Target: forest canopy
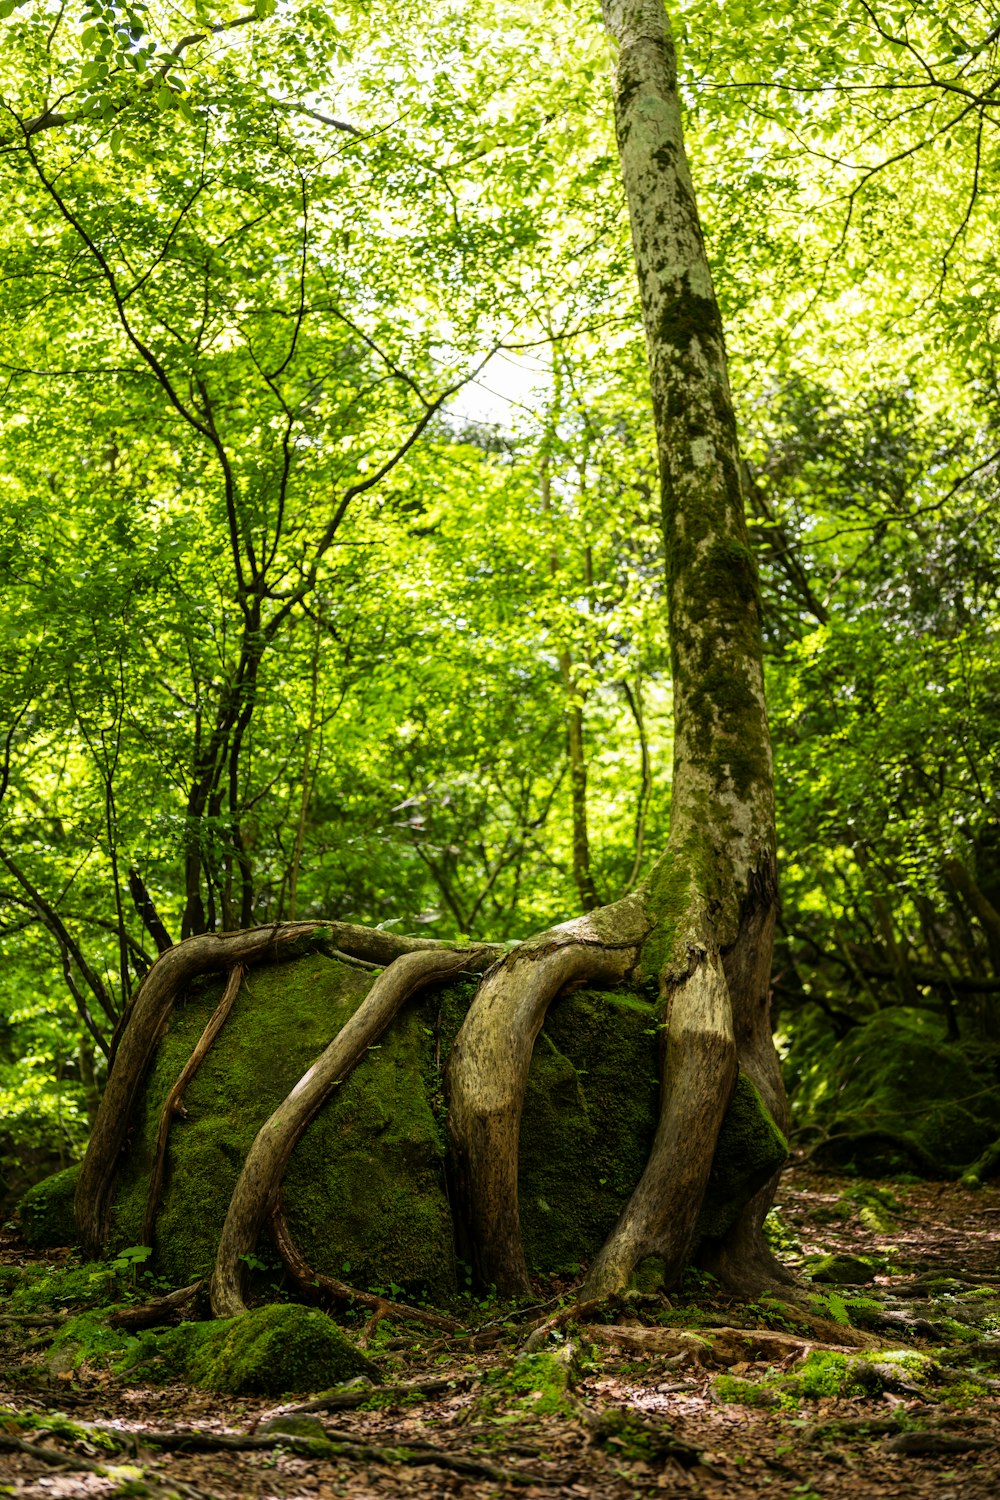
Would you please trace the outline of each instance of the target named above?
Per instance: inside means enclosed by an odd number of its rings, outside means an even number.
[[[671,801],[671,681],[654,426],[602,25],[567,4],[456,2],[419,18],[403,5],[129,5],[0,0],[0,163],[7,209],[0,227],[0,657],[3,753],[0,813],[0,1073],[7,1191],[81,1154],[117,1021],[158,953],[187,936],[314,917],[504,944],[634,891],[665,841]],[[998,30],[988,4],[693,3],[672,6],[686,138],[723,323],[744,461],[742,483],[760,574],[783,895],[772,994],[797,1095],[815,1103],[817,1058],[888,1009],[988,1054],[1000,1029],[1000,838],[996,760],[1000,281],[991,208],[1000,168]]]

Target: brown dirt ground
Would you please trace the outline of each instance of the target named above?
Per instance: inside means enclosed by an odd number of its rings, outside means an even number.
[[[0,1494],[23,1500],[95,1500],[130,1495],[227,1500],[438,1500],[445,1497],[621,1497],[657,1494],[717,1499],[749,1496],[785,1500],[993,1500],[1000,1492],[1000,1393],[943,1381],[872,1397],[826,1398],[777,1407],[723,1404],[713,1386],[718,1368],[602,1348],[591,1355],[585,1328],[567,1333],[582,1355],[574,1367],[575,1414],[539,1415],[526,1397],[485,1405],[476,1386],[412,1404],[326,1414],[321,1419],[362,1443],[396,1447],[415,1442],[522,1471],[518,1483],[454,1472],[435,1464],[299,1457],[285,1450],[202,1454],[161,1451],[136,1438],[133,1453],[117,1456],[118,1473],[75,1472],[16,1452],[0,1452]],[[886,1271],[863,1293],[898,1320],[890,1335],[949,1364],[957,1356],[945,1339],[907,1330],[907,1320],[977,1319],[981,1341],[1000,1340],[1000,1187],[969,1193],[950,1183],[870,1184],[790,1170],[779,1193],[783,1257],[796,1268],[817,1252],[878,1256]],[[281,1409],[275,1403],[213,1396],[185,1387],[130,1387],[94,1368],[54,1381],[40,1375],[37,1353],[23,1349],[24,1332],[0,1326],[0,1405],[13,1412],[64,1413],[77,1422],[111,1422],[124,1434],[137,1430],[247,1433]],[[488,1371],[512,1358],[513,1341],[481,1354],[399,1338],[380,1352],[389,1379]],[[767,1309],[722,1298],[704,1283],[692,1286],[658,1317],[694,1328],[723,1323],[753,1327],[774,1319]],[[595,1441],[592,1419],[609,1408],[625,1408],[701,1454],[691,1468],[625,1441]],[[976,1439],[985,1446],[927,1458],[893,1452],[887,1435],[844,1428],[844,1421],[891,1420]],[[15,1433],[51,1450],[55,1458],[102,1460],[100,1449],[50,1433],[25,1434],[0,1415],[0,1435]],[[913,1295],[915,1279],[955,1277],[952,1294],[986,1285],[996,1296]],[[730,1373],[757,1381],[770,1372],[765,1363],[735,1367]],[[0,1250],[7,1265],[28,1256],[10,1241]],[[658,1311],[646,1306],[617,1321],[649,1321]],[[877,1192],[892,1194],[880,1215],[870,1211]]]

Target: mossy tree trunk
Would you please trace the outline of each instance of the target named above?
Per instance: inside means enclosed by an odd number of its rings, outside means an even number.
[[[668,846],[637,894],[530,941],[483,981],[451,1056],[449,1125],[480,1275],[510,1293],[527,1288],[516,1198],[518,1124],[531,1048],[550,999],[568,982],[655,977],[664,1003],[667,1034],[661,1119],[646,1172],[589,1274],[582,1296],[602,1299],[623,1289],[640,1259],[657,1256],[668,1279],[678,1274],[690,1252],[718,1132],[741,1066],[779,1123],[785,1122],[784,1097],[769,1025],[768,989],[776,903],[775,840],[771,756],[764,695],[758,586],[744,518],[740,462],[721,323],[683,142],[672,36],[661,0],[604,0],[605,24],[616,54],[616,127],[644,315],[661,481],[674,687],[675,755]],[[714,1255],[715,1267],[732,1282],[755,1287],[777,1274],[759,1232],[774,1186],[759,1193]]]

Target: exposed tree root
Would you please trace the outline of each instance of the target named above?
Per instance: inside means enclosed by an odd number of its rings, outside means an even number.
[[[190,1081],[195,1075],[219,1033],[235,1001],[246,969],[242,964],[235,964],[231,970],[221,998],[185,1065],[167,1096],[159,1120],[155,1148],[155,1159],[149,1182],[141,1242],[150,1247],[154,1245],[155,1223],[161,1191],[170,1129],[175,1115],[184,1115],[183,1096]]]
[[[847,1353],[856,1352],[858,1346],[850,1341],[820,1342],[773,1330],[714,1327],[701,1332],[670,1328],[595,1324],[588,1328],[587,1337],[595,1342],[651,1355],[682,1356],[701,1364],[727,1367],[748,1361],[802,1358],[816,1351]]]
[[[448,1128],[454,1154],[455,1180],[469,1231],[475,1266],[481,1280],[508,1297],[528,1294],[530,1287],[521,1238],[517,1191],[517,1167],[520,1118],[533,1047],[550,1002],[565,988],[585,983],[620,984],[636,964],[642,942],[652,925],[640,898],[630,897],[614,906],[557,927],[515,950],[483,979],[456,1040],[447,1067],[449,1107]]]
[[[106,1226],[121,1149],[132,1120],[145,1073],[167,1024],[176,999],[183,987],[198,975],[273,957],[283,946],[316,932],[316,923],[292,923],[225,934],[206,934],[194,937],[164,952],[146,975],[136,995],[120,1036],[82,1167],[75,1197],[76,1220],[85,1254],[99,1257],[106,1237]]]
[[[377,1389],[381,1407],[396,1401],[412,1403],[415,1397],[422,1397],[429,1400],[443,1394],[465,1389],[478,1383],[482,1378],[482,1372],[459,1371],[452,1374],[376,1387],[365,1381],[329,1391],[307,1402],[285,1408],[284,1415],[293,1415],[327,1411],[354,1410],[368,1402]]]
[[[277,1249],[287,1269],[301,1292],[312,1300],[322,1300],[323,1296],[343,1304],[352,1302],[372,1309],[377,1321],[387,1318],[412,1322],[444,1332],[456,1332],[461,1326],[457,1321],[439,1313],[392,1301],[373,1293],[354,1288],[338,1280],[316,1272],[307,1264],[293,1241],[284,1212],[279,1190],[278,1200],[269,1218],[269,1226]]]
[[[121,1307],[110,1312],[107,1316],[109,1326],[132,1330],[138,1330],[180,1320],[184,1312],[194,1299],[203,1284],[200,1280],[142,1305]]]
[[[480,972],[495,956],[496,948],[481,946],[459,950],[435,948],[407,953],[396,959],[379,975],[367,996],[342,1029],[259,1131],[249,1151],[232,1196],[220,1240],[211,1283],[212,1310],[216,1317],[233,1317],[246,1310],[241,1290],[241,1257],[252,1251],[274,1206],[294,1146],[335,1087],[346,1078],[370,1046],[375,1045],[404,1003],[421,989],[461,972]]]
[[[40,1462],[51,1468],[72,1472],[84,1472],[115,1480],[134,1480],[134,1474],[122,1474],[120,1467],[110,1463],[90,1460],[81,1456],[62,1453],[55,1449],[0,1434],[0,1451],[16,1452]],[[172,1478],[161,1480],[153,1475],[144,1473],[143,1483],[144,1493],[154,1497],[161,1494],[168,1500],[177,1500],[178,1496],[185,1500],[213,1500],[206,1492]],[[108,1429],[116,1433],[120,1443],[122,1435],[121,1430]]]
[[[888,1452],[913,1456],[930,1456],[953,1455],[974,1451],[993,1450],[997,1444],[991,1439],[936,1432],[914,1432],[899,1432],[885,1442],[885,1447]]]
[[[597,1299],[589,1301],[577,1301],[562,1308],[552,1315],[546,1316],[534,1323],[523,1347],[526,1353],[536,1350],[542,1346],[552,1333],[557,1331],[570,1322],[585,1322],[596,1312],[609,1306],[609,1301],[605,1299]]]
[[[234,1452],[265,1451],[280,1447],[305,1457],[347,1458],[357,1461],[391,1465],[434,1466],[503,1483],[534,1485],[560,1482],[539,1474],[500,1465],[465,1454],[457,1454],[420,1440],[408,1439],[397,1445],[375,1445],[358,1441],[356,1435],[342,1429],[328,1428],[317,1422],[317,1436],[307,1436],[283,1430],[280,1419],[276,1418],[272,1430],[254,1433],[208,1433],[191,1429],[164,1431],[153,1429],[126,1429],[97,1424],[81,1425],[81,1434],[90,1431],[111,1439],[117,1444],[139,1444],[164,1450],[183,1452]]]
[[[59,1313],[53,1313],[48,1315],[20,1313],[5,1313],[0,1315],[0,1325],[37,1326],[54,1326],[64,1319],[65,1314]]]

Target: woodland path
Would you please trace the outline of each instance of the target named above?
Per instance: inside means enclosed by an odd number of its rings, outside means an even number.
[[[109,1461],[96,1446],[40,1428],[29,1434],[0,1413],[0,1431],[50,1449],[54,1464],[18,1451],[0,1451],[0,1493],[22,1500],[86,1500],[129,1495],[258,1500],[392,1500],[483,1499],[498,1495],[564,1497],[668,1495],[806,1500],[959,1500],[993,1500],[1000,1488],[1000,1187],[969,1193],[950,1183],[871,1183],[792,1170],[779,1192],[783,1256],[794,1265],[819,1252],[879,1257],[886,1270],[867,1288],[814,1287],[829,1297],[864,1295],[859,1320],[896,1319],[886,1337],[932,1356],[947,1372],[874,1395],[804,1399],[769,1405],[726,1404],[720,1397],[720,1376],[760,1383],[763,1400],[776,1400],[767,1383],[782,1372],[780,1359],[707,1362],[642,1350],[643,1325],[690,1329],[779,1327],[772,1308],[740,1305],[713,1294],[711,1283],[693,1286],[668,1309],[646,1306],[618,1320],[615,1344],[595,1343],[591,1329],[571,1330],[565,1342],[576,1346],[569,1410],[544,1413],[545,1398],[516,1392],[502,1374],[518,1345],[512,1338],[476,1353],[452,1341],[403,1340],[384,1327],[374,1349],[390,1381],[452,1378],[452,1390],[373,1409],[321,1411],[313,1417],[357,1446],[339,1457],[316,1459],[273,1446],[246,1452],[170,1452],[139,1435],[128,1450],[127,1433],[257,1434],[281,1408],[258,1400],[222,1398],[182,1387],[127,1387],[96,1368],[54,1381],[39,1374],[39,1353],[22,1349],[26,1331],[0,1324],[0,1406],[17,1413],[62,1413],[76,1423],[111,1423],[121,1432],[124,1451]],[[60,1465],[80,1460],[131,1466],[112,1475],[75,1471]],[[947,1450],[928,1456],[905,1450],[918,1432]],[[8,1239],[0,1257],[8,1267],[28,1257]],[[446,1455],[440,1462],[420,1462],[420,1443]],[[616,1434],[614,1412],[628,1411],[633,1425]],[[471,1462],[507,1475],[462,1471]],[[406,1462],[384,1452],[409,1445]],[[966,1324],[963,1344],[949,1318]],[[970,1366],[971,1339],[982,1358]],[[961,1358],[969,1379],[954,1373]]]

